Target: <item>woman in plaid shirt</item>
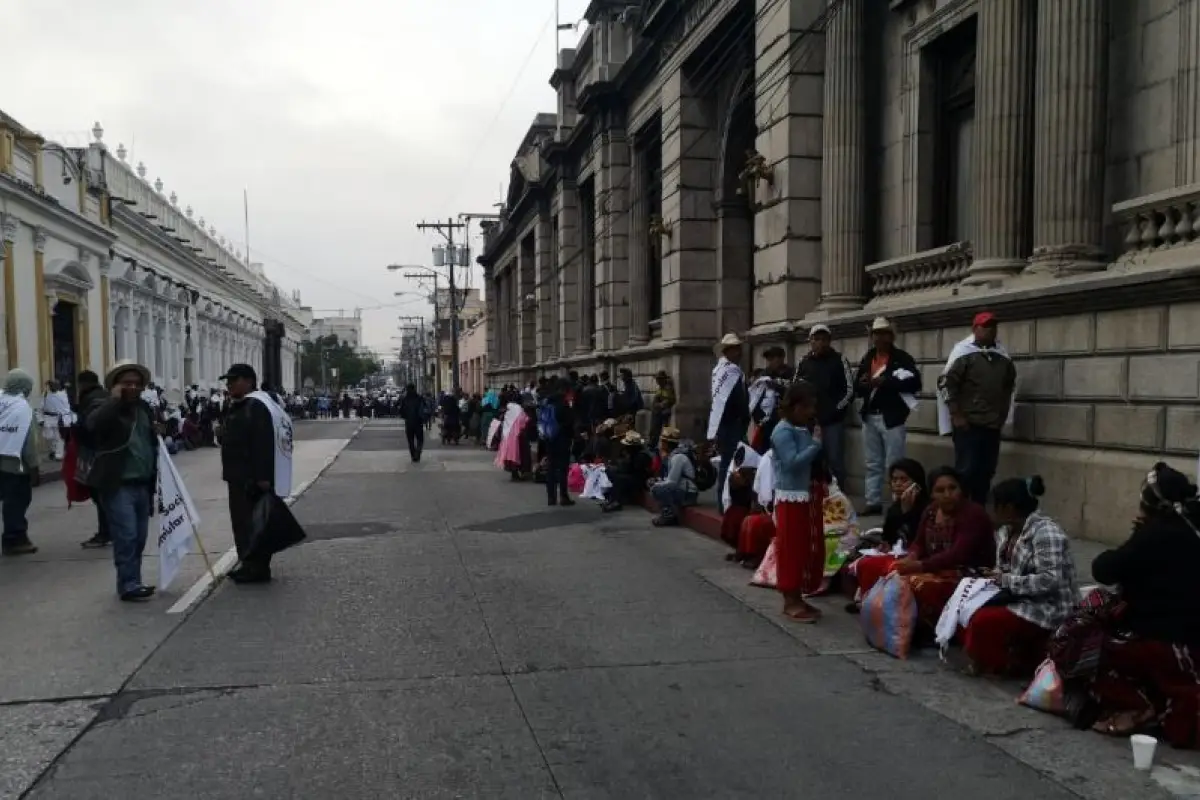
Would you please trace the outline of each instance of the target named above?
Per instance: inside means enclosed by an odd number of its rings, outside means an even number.
[[[992,488],[992,516],[1001,539],[993,579],[1002,590],[995,598],[973,615],[965,632],[964,647],[974,673],[1022,677],[1031,675],[1045,656],[1047,639],[1076,607],[1078,600],[1075,570],[1068,537],[1058,523],[1039,511],[1038,499],[1046,489],[1040,476],[1003,480]]]

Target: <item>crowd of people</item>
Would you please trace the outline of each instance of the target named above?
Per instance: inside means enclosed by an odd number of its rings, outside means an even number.
[[[0,511],[3,523],[0,552],[7,557],[29,556],[39,551],[30,536],[27,514],[41,469],[36,433],[39,423],[54,458],[62,462],[62,475],[69,502],[92,501],[97,511],[97,532],[82,543],[85,548],[112,548],[118,597],[123,601],[146,601],[155,594],[155,587],[142,581],[142,563],[155,503],[161,446],[173,455],[179,448],[221,447],[222,479],[228,484],[230,516],[240,564],[228,574],[237,583],[269,582],[271,553],[251,545],[253,505],[266,496],[286,497],[290,490],[292,426],[279,395],[258,384],[255,371],[249,364],[233,364],[222,378],[226,388],[202,393],[197,386],[186,390],[182,403],[168,404],[145,366],[127,360],[114,365],[102,378],[90,370],[78,373],[72,398],[64,387],[52,382],[46,386],[40,418],[28,401],[34,382],[27,372],[15,368],[6,375],[0,398]]]
[[[655,526],[678,524],[682,510],[715,484],[731,559],[755,570],[755,582],[779,591],[785,617],[812,625],[823,617],[813,598],[842,589],[852,596],[848,612],[901,614],[906,606],[892,601],[898,592],[912,599],[911,647],[960,643],[966,673],[1051,681],[1056,698],[1048,709],[1108,735],[1125,735],[1155,728],[1179,748],[1200,746],[1200,589],[1189,578],[1193,555],[1200,555],[1200,494],[1192,480],[1161,462],[1146,475],[1129,541],[1098,556],[1090,567],[1099,586],[1083,591],[1066,531],[1039,504],[1047,488],[1038,475],[995,480],[1002,430],[1010,420],[1017,386],[1016,367],[999,341],[996,315],[977,313],[971,336],[955,345],[937,382],[940,432],[952,436],[955,463],[930,469],[906,456],[907,422],[923,386],[915,359],[896,346],[893,325],[883,317],[872,322],[870,348],[854,366],[834,348],[829,327],[811,328],[809,350],[793,370],[781,348],[766,349],[762,368],[742,373],[742,341],[730,334],[717,345],[706,441],[692,443],[670,424],[676,397],[670,375],[659,372],[649,408],[626,369],[615,384],[606,375],[551,377],[487,392],[464,409],[471,435],[497,451],[495,462],[515,480],[544,481],[550,505],[573,504],[572,494],[597,500],[603,513],[656,500]],[[862,516],[882,515],[881,527],[842,538],[843,556],[830,579],[826,536],[829,501],[844,484],[844,424],[854,402],[862,420],[866,482]],[[636,431],[635,415],[644,409],[651,416],[648,438]],[[772,568],[767,583],[760,580],[768,560]]]

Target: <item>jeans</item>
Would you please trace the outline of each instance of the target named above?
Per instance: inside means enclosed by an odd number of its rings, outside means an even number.
[[[888,429],[881,414],[870,414],[864,418],[862,430],[864,440],[866,476],[865,497],[867,506],[881,506],[884,488],[890,467],[905,456],[906,436],[906,427],[901,425]]]
[[[960,429],[956,428],[953,432],[953,440],[955,452],[955,469],[962,475],[964,492],[977,503],[985,504],[989,495],[991,483],[997,469],[1001,443],[1001,429],[973,426]]]
[[[549,502],[556,502],[560,499],[569,500],[569,494],[567,482],[571,452],[571,439],[564,434],[545,443],[545,452],[547,460],[547,469],[545,479],[547,498]]]
[[[669,483],[655,483],[651,488],[651,495],[659,505],[663,517],[678,517],[683,506],[696,504],[697,494],[693,492],[685,492],[677,484]]]
[[[120,595],[143,586],[141,574],[143,556],[147,540],[154,490],[150,484],[123,484],[117,489],[103,493],[102,506],[108,519],[109,532],[112,538],[113,557],[117,575],[117,590]]]
[[[846,491],[846,479],[844,459],[845,442],[845,432],[844,421],[820,426],[822,434],[822,451],[829,469],[842,490]]]
[[[2,506],[0,513],[3,523],[2,542],[4,546],[13,546],[23,544],[28,540],[28,525],[26,514],[32,500],[32,484],[30,474],[0,473],[0,502]]]
[[[423,449],[424,435],[424,431],[419,421],[410,423],[405,421],[405,431],[409,449],[410,455],[413,461],[419,460]]]
[[[719,471],[716,486],[719,510],[723,513],[723,489],[732,461],[733,456],[739,444],[744,440],[744,429],[739,430],[735,426],[728,429],[718,429],[717,436],[717,443],[720,453]]]

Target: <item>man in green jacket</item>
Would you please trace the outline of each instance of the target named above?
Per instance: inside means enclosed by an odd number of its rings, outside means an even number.
[[[155,588],[142,583],[141,569],[156,488],[158,445],[150,408],[140,397],[150,378],[150,372],[143,366],[127,360],[111,368],[104,379],[108,397],[96,397],[88,408],[82,409],[85,427],[92,441],[96,455],[85,482],[101,496],[101,506],[107,518],[117,576],[117,592],[122,601],[145,601],[154,594]]]

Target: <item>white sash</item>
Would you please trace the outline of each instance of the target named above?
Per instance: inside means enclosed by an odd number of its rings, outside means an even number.
[[[25,441],[33,420],[33,411],[26,398],[20,395],[10,395],[0,391],[0,455],[21,458],[23,453]]]
[[[941,376],[948,373],[955,362],[961,358],[984,349],[975,343],[974,336],[971,335],[956,344],[952,349]],[[945,391],[939,386],[936,392],[939,432],[942,436],[948,435],[954,431]],[[1016,399],[1016,386],[1013,393],[1005,425],[1011,425],[1015,411]],[[1011,359],[1005,348],[998,341],[991,350],[1007,359]]]
[[[247,396],[263,403],[271,415],[274,431],[275,450],[274,459],[274,491],[280,497],[286,498],[290,495],[292,487],[292,467],[294,442],[292,421],[289,416],[274,400],[269,394],[258,389]]]
[[[739,380],[743,378],[742,369],[722,356],[714,368],[712,374],[712,401],[706,439],[715,439],[729,396]]]

